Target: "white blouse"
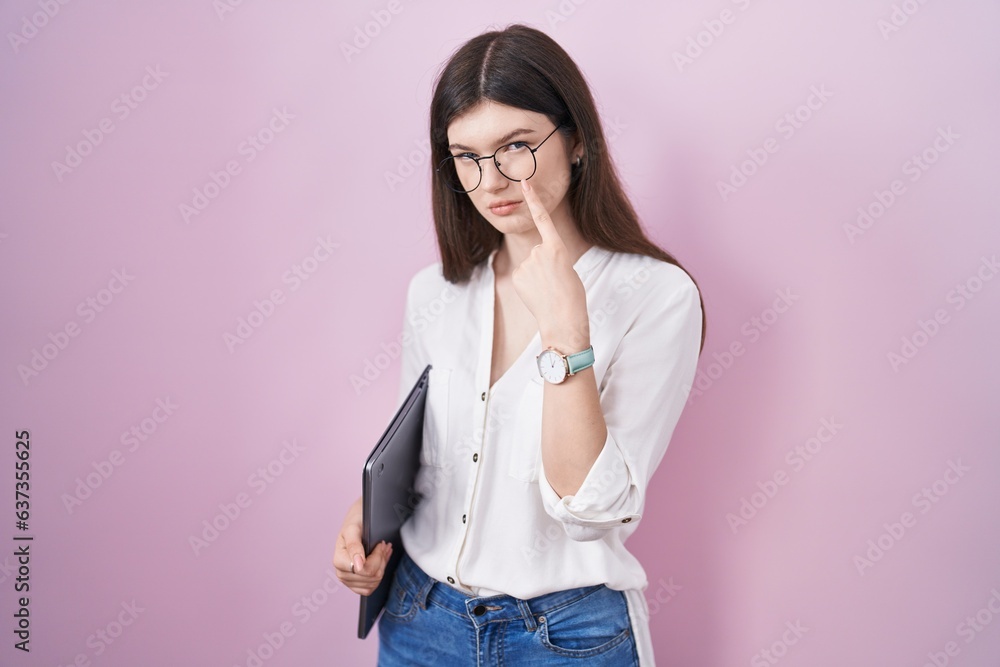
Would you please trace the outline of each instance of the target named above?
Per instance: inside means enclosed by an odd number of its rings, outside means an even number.
[[[413,560],[432,577],[466,593],[481,596],[504,594],[526,599],[555,591],[601,583],[625,593],[641,666],[654,666],[645,589],[649,583],[642,565],[623,545],[640,523],[648,483],[661,460],[688,397],[698,361],[701,332],[701,309],[697,288],[687,273],[674,265],[642,255],[614,252],[593,245],[573,264],[586,289],[595,377],[608,432],[605,445],[577,493],[560,498],[547,482],[540,452],[543,384],[535,360],[541,349],[539,332],[510,368],[490,387],[494,321],[494,250],[463,285],[450,284],[442,277],[440,261],[421,269],[409,283],[403,334],[400,404],[427,364],[431,364],[420,467],[414,487],[423,497],[401,531],[402,544]]]

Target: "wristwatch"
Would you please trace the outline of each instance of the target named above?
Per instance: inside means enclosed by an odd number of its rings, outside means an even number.
[[[568,377],[593,365],[595,361],[592,345],[583,351],[568,355],[563,354],[550,346],[535,357],[541,378],[553,384],[562,383]]]

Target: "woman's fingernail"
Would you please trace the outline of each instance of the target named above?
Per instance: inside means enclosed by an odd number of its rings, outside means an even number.
[[[522,179],[521,183],[524,191],[531,191],[531,187],[527,180],[528,179]]]

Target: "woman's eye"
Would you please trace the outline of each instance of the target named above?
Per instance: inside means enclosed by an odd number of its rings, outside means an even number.
[[[508,152],[513,151],[517,151],[527,147],[527,142],[515,142],[507,145],[506,149]]]
[[[454,156],[456,160],[465,161],[469,161],[474,160],[477,156],[471,153],[465,153]]]

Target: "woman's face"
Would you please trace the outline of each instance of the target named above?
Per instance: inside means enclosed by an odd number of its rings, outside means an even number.
[[[565,196],[569,186],[571,162],[576,158],[561,131],[551,133],[556,127],[546,115],[485,100],[451,122],[448,128],[449,151],[452,155],[473,154],[477,157],[492,155],[501,146],[517,142],[521,150],[534,149],[545,140],[534,155],[537,167],[529,183],[538,194],[554,223],[558,226],[569,220],[569,203]],[[535,226],[519,183],[508,179],[500,173],[492,159],[480,160],[482,175],[481,185],[467,194],[476,208],[491,225],[504,234],[534,232]],[[511,208],[498,208],[497,203],[518,202]]]

